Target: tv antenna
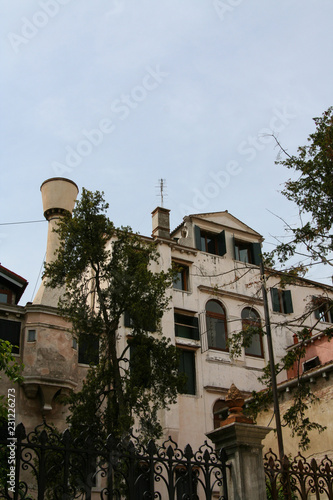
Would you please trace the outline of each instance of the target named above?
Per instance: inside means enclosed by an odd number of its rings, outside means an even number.
[[[159,194],[156,196],[160,196],[161,204],[160,206],[163,208],[164,206],[164,196],[168,196],[167,195],[164,191],[166,187],[166,179],[162,179],[162,178],[158,180],[159,184],[160,185],[156,186],[159,190]]]

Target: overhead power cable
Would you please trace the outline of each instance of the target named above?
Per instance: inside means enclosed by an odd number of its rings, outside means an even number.
[[[41,220],[27,221],[15,222],[0,223],[0,226],[10,225],[27,224],[34,223],[47,222],[47,220],[45,219]]]

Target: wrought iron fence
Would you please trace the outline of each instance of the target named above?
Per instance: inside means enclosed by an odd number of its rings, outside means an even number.
[[[45,499],[54,500],[91,499],[96,498],[117,500],[122,499],[136,500],[147,499],[172,499],[176,500],[213,499],[228,500],[226,470],[229,466],[226,462],[226,456],[224,450],[218,454],[205,442],[196,453],[188,444],[184,450],[179,449],[176,443],[170,438],[159,447],[152,441],[145,447],[133,435],[117,443],[111,436],[103,443],[96,443],[90,438],[73,438],[68,429],[62,435],[46,424],[37,427],[27,435],[23,423],[16,426],[15,439],[3,436],[0,440],[1,476],[0,497],[6,499]]]
[[[333,462],[327,456],[319,463],[313,458],[309,463],[300,453],[291,461],[286,455],[282,461],[270,450],[264,457],[264,464],[268,494],[268,498],[272,500],[333,500]]]

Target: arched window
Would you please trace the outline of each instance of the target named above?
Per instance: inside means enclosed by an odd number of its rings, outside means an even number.
[[[242,310],[241,316],[242,318],[242,330],[245,331],[250,328],[261,329],[261,322],[259,314],[251,307],[247,307]],[[245,348],[245,354],[254,356],[263,357],[263,351],[261,331],[256,332],[258,333],[252,331],[252,340],[250,345]]]
[[[212,348],[216,349],[227,350],[227,330],[226,317],[224,309],[220,303],[214,300],[209,300],[206,305],[206,318],[207,330],[208,348]]]
[[[225,420],[227,418],[228,414],[228,407],[225,401],[224,401],[220,399],[214,403],[213,409],[214,429],[219,428],[220,426],[221,421]]]

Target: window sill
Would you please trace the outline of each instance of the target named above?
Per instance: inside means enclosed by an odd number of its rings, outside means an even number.
[[[176,337],[176,345],[182,346],[186,346],[190,347],[199,348],[200,346],[200,341],[183,337]]]
[[[193,292],[192,291],[186,290],[182,290],[175,288],[173,288],[173,291],[184,293],[189,295]]]
[[[248,262],[241,261],[234,259],[234,262],[238,264],[240,264],[244,266],[244,265],[249,267],[253,267],[257,269],[259,269],[260,266],[256,264]]]

